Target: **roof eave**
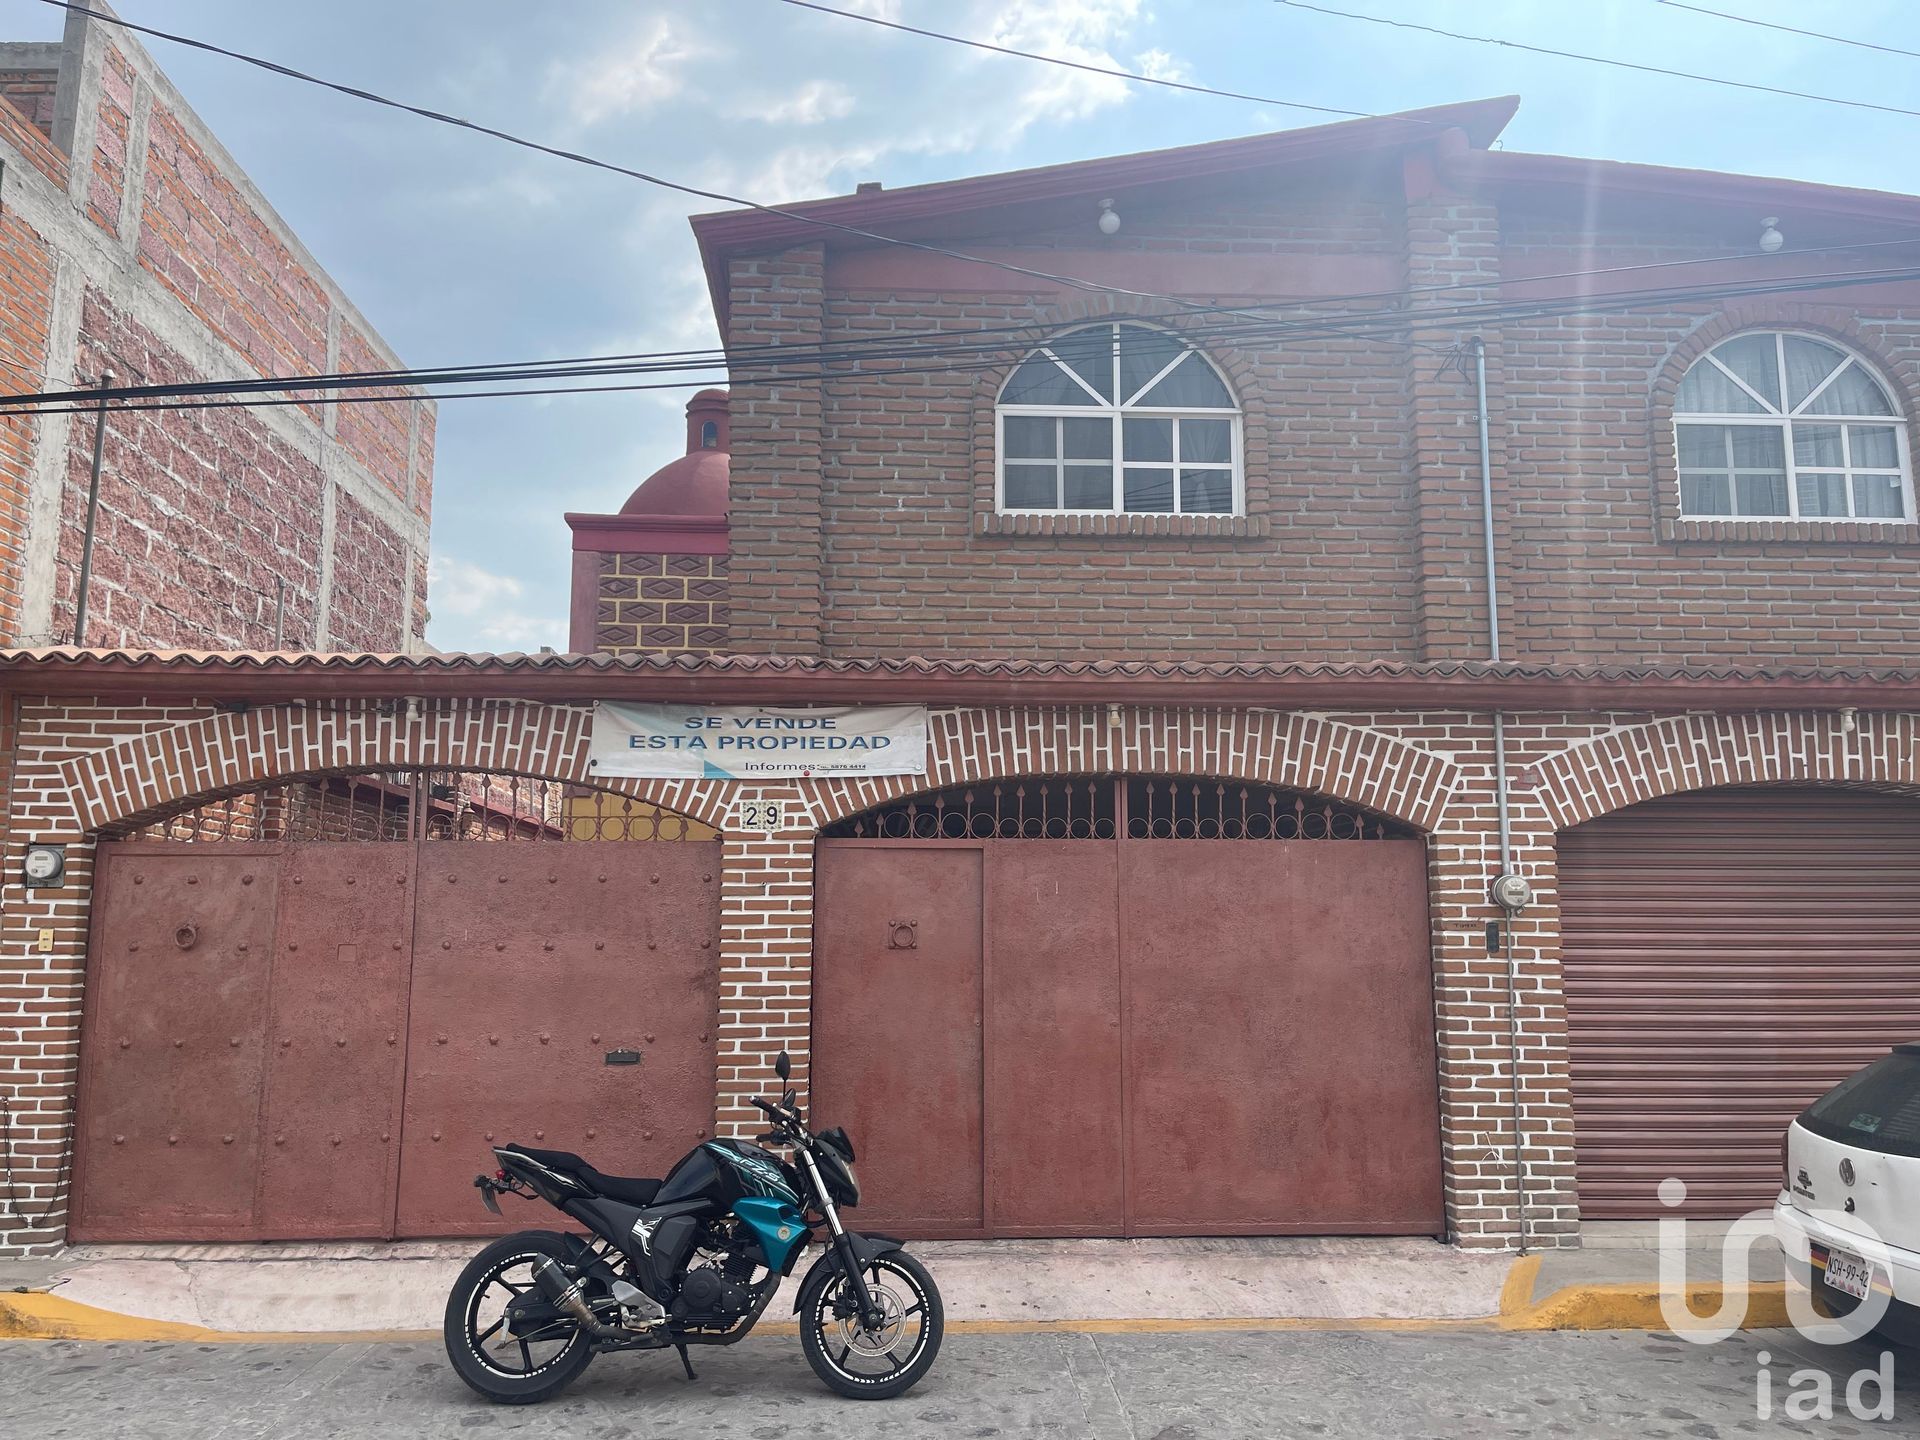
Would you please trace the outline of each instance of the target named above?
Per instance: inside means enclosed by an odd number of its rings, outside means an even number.
[[[607,656],[155,654],[62,650],[0,652],[0,691],[27,695],[128,700],[276,704],[309,700],[514,699],[564,703],[591,701],[817,704],[918,703],[958,706],[1104,704],[1290,709],[1529,711],[1664,710],[1920,709],[1920,672],[1687,670],[1657,667],[1608,669],[1481,665],[1258,665],[1037,664],[955,661],[816,662],[746,657],[623,659]]]

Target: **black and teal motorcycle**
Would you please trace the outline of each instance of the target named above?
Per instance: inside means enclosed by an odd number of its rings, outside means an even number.
[[[662,1181],[603,1175],[576,1154],[507,1144],[495,1148],[499,1170],[475,1179],[484,1203],[498,1215],[500,1194],[544,1200],[584,1228],[587,1235],[533,1229],[499,1239],[474,1257],[453,1284],[443,1327],[449,1356],[461,1378],[491,1401],[519,1405],[545,1400],[567,1386],[601,1351],[675,1349],[690,1380],[689,1346],[734,1344],[750,1332],[821,1226],[826,1230],[824,1249],[800,1283],[795,1304],[805,1356],[815,1372],[833,1391],[854,1398],[890,1398],[911,1389],[932,1367],[943,1337],[943,1304],[931,1275],[895,1238],[845,1229],[839,1211],[860,1202],[853,1144],[842,1129],[809,1132],[789,1086],[778,1101],[754,1100],[773,1126],[757,1143],[713,1139],[689,1152]],[[792,1071],[784,1051],[774,1067],[784,1086]],[[791,1161],[766,1149],[767,1144],[791,1149]]]

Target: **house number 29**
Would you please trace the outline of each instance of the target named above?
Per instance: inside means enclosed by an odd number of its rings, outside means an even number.
[[[780,832],[784,828],[783,802],[776,800],[743,800],[738,807],[738,830],[770,834]]]

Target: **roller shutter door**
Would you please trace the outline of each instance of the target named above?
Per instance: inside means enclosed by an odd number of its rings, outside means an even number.
[[[1727,1218],[1770,1203],[1778,1190],[1780,1137],[1787,1122],[1815,1097],[1893,1044],[1920,1039],[1920,803],[1898,796],[1820,787],[1739,787],[1650,801],[1562,833],[1559,843],[1564,972],[1581,1214],[1587,1220],[1646,1218],[1666,1213],[1655,1188],[1668,1175],[1687,1181],[1687,1215]]]

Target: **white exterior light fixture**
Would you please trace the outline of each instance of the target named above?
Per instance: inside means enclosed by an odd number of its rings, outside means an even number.
[[[1778,217],[1766,217],[1761,221],[1763,228],[1758,241],[1758,248],[1762,253],[1771,254],[1778,252],[1785,244],[1785,237],[1778,228]]]
[[[1100,200],[1101,212],[1098,219],[1098,228],[1103,235],[1111,236],[1117,233],[1121,227],[1121,220],[1114,207],[1114,202],[1111,198]]]

